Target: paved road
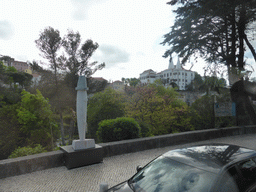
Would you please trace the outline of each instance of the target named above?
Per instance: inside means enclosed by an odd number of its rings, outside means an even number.
[[[256,134],[251,135],[247,135],[228,137],[205,141],[181,145],[177,145],[158,149],[147,150],[145,151],[105,158],[103,163],[93,165],[69,170],[64,166],[31,173],[17,176],[0,179],[0,192],[5,191],[53,191],[74,191],[97,192],[99,191],[99,184],[102,182],[107,182],[111,186],[127,179],[134,174],[137,165],[144,165],[157,156],[169,150],[186,146],[190,146],[196,144],[211,143],[216,142],[220,143],[235,144],[254,149],[256,150]]]

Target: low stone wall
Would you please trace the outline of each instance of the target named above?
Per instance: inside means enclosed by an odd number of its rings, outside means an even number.
[[[256,126],[248,126],[244,127],[235,127],[223,128],[203,130],[196,131],[192,131],[180,133],[164,135],[152,137],[142,138],[136,139],[126,140],[115,142],[104,143],[98,144],[103,147],[104,152],[103,156],[106,157],[123,154],[140,151],[157,148],[180,144],[200,141],[229,136],[232,136],[246,134],[252,134],[256,133]]]
[[[103,143],[99,143],[103,148],[104,157],[106,157],[123,154],[157,148],[180,144],[200,141],[212,139],[222,137],[256,133],[256,126],[247,126],[245,127],[235,127],[194,131],[172,134],[158,136],[145,138],[134,139],[115,142]],[[65,165],[64,162],[63,152],[59,150],[60,151],[56,151],[21,157],[12,159],[0,160],[0,179],[3,178],[32,172]]]
[[[63,155],[63,151],[57,150],[59,151],[55,151],[43,153],[32,155],[21,157],[10,159],[1,160],[0,163],[0,179],[3,178],[32,172],[46,169],[60,166],[64,165]]]

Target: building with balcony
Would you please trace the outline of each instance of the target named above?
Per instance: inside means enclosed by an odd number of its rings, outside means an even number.
[[[142,84],[152,83],[157,79],[161,79],[163,83],[166,87],[170,87],[170,86],[174,87],[175,85],[177,86],[179,90],[186,90],[186,86],[190,84],[193,80],[195,76],[195,72],[193,71],[184,69],[181,64],[178,57],[178,60],[176,65],[174,65],[172,58],[172,56],[169,61],[169,64],[168,69],[165,70],[159,73],[157,73],[151,69],[147,70],[140,74],[140,80]]]

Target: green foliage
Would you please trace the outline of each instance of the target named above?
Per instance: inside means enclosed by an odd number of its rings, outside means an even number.
[[[162,85],[154,84],[150,84],[152,85],[141,87],[137,87],[135,93],[128,99],[126,107],[126,115],[135,119],[140,122],[143,122],[149,125],[151,130],[148,135],[158,135],[189,130],[194,130],[190,123],[189,109],[187,105],[176,97],[179,95],[171,88],[166,89]]]
[[[212,96],[206,95],[202,97],[194,102],[191,106],[191,110],[193,111],[193,115],[192,122],[197,130],[203,129],[207,129],[214,128],[214,110],[213,112],[214,97]]]
[[[21,99],[21,89],[13,88],[0,87],[0,107],[4,106],[5,105],[9,105],[18,103]]]
[[[231,100],[230,93],[228,89],[222,89],[221,91],[222,95],[205,95],[199,99],[196,100],[191,106],[191,115],[192,119],[191,122],[195,128],[197,130],[214,128],[221,127],[228,127],[233,126],[237,123],[235,123],[235,118],[233,117],[215,117],[214,112],[214,103],[215,99],[218,103],[227,102],[231,102]]]
[[[8,158],[14,158],[30,155],[46,152],[48,152],[39,144],[38,144],[34,147],[29,147],[31,146],[23,147],[18,147],[18,148],[14,150]]]
[[[12,66],[8,66],[6,69],[6,72],[9,73],[9,72],[16,73],[18,72],[16,68]]]
[[[196,0],[192,1],[176,0],[172,0],[166,4],[175,5],[174,13],[176,13],[175,21],[170,32],[165,35],[163,43],[172,47],[165,52],[165,58],[175,52],[179,54],[179,56],[183,57],[182,63],[184,63],[193,55],[202,57],[207,61],[211,63],[217,63],[222,62],[228,66],[237,67],[243,69],[245,65],[244,58],[244,52],[248,46],[249,47],[256,61],[256,54],[254,48],[250,43],[246,33],[255,33],[250,26],[256,19],[255,0],[246,1],[242,0],[233,1],[229,0]],[[247,47],[243,45],[245,40]]]
[[[97,135],[100,141],[105,142],[117,141],[130,139],[137,138],[139,137],[140,133],[140,129],[139,124],[132,118],[123,117],[119,118],[107,120],[104,120],[99,123],[99,127],[97,133]]]
[[[141,137],[149,137],[154,136],[152,133],[152,127],[148,124],[144,122],[140,121],[139,122],[138,121],[141,132]]]
[[[17,119],[21,126],[21,132],[27,135],[28,142],[33,144],[37,144],[38,143],[45,147],[51,148],[52,145],[53,147],[52,138],[56,139],[57,134],[58,134],[56,129],[57,127],[53,119],[52,118],[52,112],[48,100],[43,97],[39,90],[37,90],[37,94],[30,94],[29,92],[23,91],[22,92],[22,97],[20,105],[21,106],[17,108]]]
[[[136,87],[140,82],[140,80],[136,78],[122,78],[122,82],[124,82],[126,86],[127,85],[132,86],[132,87]]]
[[[10,105],[4,105],[4,106],[0,108],[0,155],[0,159],[3,159],[8,158],[12,151],[19,146],[23,146],[25,143],[25,139],[26,139],[20,131],[21,126],[20,125],[17,119],[17,114],[16,110],[19,106],[19,104],[14,104]]]
[[[99,122],[103,120],[110,119],[114,119],[118,117],[122,117],[125,115],[124,104],[124,99],[123,95],[110,88],[104,90],[104,92],[100,92],[95,94],[89,99],[88,106],[88,136],[96,139],[96,130],[97,132]]]
[[[14,83],[18,83],[22,88],[27,87],[31,85],[33,76],[30,74],[23,72],[18,72],[14,73],[9,73],[8,75],[12,78]]]

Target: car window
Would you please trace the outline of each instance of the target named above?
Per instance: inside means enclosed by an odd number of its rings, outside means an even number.
[[[231,176],[233,177],[236,182],[237,186],[238,186],[240,191],[242,191],[246,190],[249,186],[253,185],[256,181],[256,162],[251,159],[238,163],[236,166],[231,167],[228,171]]]
[[[243,188],[245,188],[253,184],[254,182],[255,184],[256,178],[256,163],[251,159],[246,161],[245,161],[238,164],[237,166],[241,173],[240,184],[241,184]]]
[[[139,172],[131,179],[130,184],[135,191],[140,192],[170,192],[168,191],[177,192],[183,191],[190,192],[194,192],[207,191],[210,187],[216,176],[214,173],[212,173],[192,167],[165,157],[160,157],[148,165],[143,169]]]

